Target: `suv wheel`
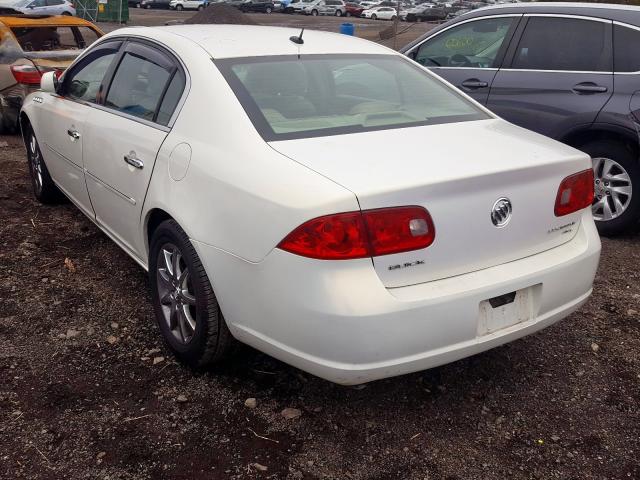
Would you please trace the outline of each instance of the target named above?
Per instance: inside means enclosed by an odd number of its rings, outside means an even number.
[[[376,14],[372,14],[371,17],[372,20],[377,20],[377,16]]]
[[[616,235],[628,231],[637,225],[640,215],[640,166],[637,156],[620,142],[606,141],[591,142],[582,146],[580,149],[591,155],[594,173],[595,189],[595,195],[592,210],[598,229],[602,235]]]
[[[149,262],[149,278],[155,315],[164,339],[180,360],[193,367],[202,367],[220,361],[229,353],[235,342],[229,331],[204,268],[188,236],[174,220],[167,220],[159,225],[152,235]]]
[[[338,9],[337,11],[336,9],[335,16],[340,17],[342,17],[342,13],[341,10]]]
[[[176,10],[178,11],[182,11],[183,9],[183,5],[179,4],[177,5],[176,6]]]
[[[267,7],[265,11],[268,14],[272,13],[272,9],[271,7]]]

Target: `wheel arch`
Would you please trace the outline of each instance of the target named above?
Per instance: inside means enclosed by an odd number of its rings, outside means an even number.
[[[559,140],[566,144],[579,149],[583,145],[597,141],[613,141],[621,144],[632,153],[637,160],[640,154],[639,142],[640,138],[640,134],[625,128],[610,124],[595,124],[588,128],[571,131]]]
[[[173,216],[161,208],[152,208],[146,213],[144,224],[146,257],[148,257],[150,249],[152,235],[161,223],[167,220],[176,220]]]
[[[26,112],[22,111],[21,111],[19,115],[19,121],[18,121],[20,129],[20,132],[23,139],[27,128],[33,128],[30,120]]]

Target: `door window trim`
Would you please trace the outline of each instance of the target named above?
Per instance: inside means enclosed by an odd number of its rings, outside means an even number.
[[[506,57],[507,49],[513,39],[523,14],[519,13],[515,14],[507,14],[489,15],[467,19],[453,24],[440,30],[409,49],[403,54],[412,59],[411,54],[415,52],[425,43],[435,38],[439,35],[455,27],[472,22],[482,20],[498,18],[519,17],[519,20],[512,25],[507,33],[495,59],[498,60],[501,65]],[[496,67],[481,68],[475,67],[465,67],[435,66],[423,67],[432,70],[469,70],[498,71],[500,68],[500,64]]]
[[[60,95],[55,95],[71,101],[125,118],[165,132],[170,132],[185,102],[191,87],[191,80],[189,72],[185,65],[178,55],[166,46],[145,37],[131,35],[127,36],[117,36],[109,37],[98,43],[87,52],[82,54],[67,71],[73,73],[79,64],[83,64],[86,58],[102,48],[108,48],[107,45],[113,42],[122,42],[117,50],[116,56],[106,73],[101,86],[102,90],[108,93],[115,73],[123,56],[127,50],[127,46],[133,44],[140,44],[155,50],[158,54],[162,55],[179,70],[184,74],[185,82],[182,94],[167,124],[164,125],[125,113],[98,103],[75,99]],[[168,88],[167,84],[160,99],[161,105]],[[106,98],[106,94],[100,101],[103,102]]]
[[[580,15],[560,14],[527,13],[522,16],[526,21],[522,23],[522,29],[518,32],[517,39],[515,36],[510,40],[515,41],[505,56],[504,61],[505,67],[500,68],[500,71],[513,72],[548,73],[583,74],[589,74],[612,75],[614,71],[581,71],[577,70],[525,69],[511,68],[515,55],[517,49],[519,45],[527,25],[530,17],[538,17],[561,18],[584,20],[598,22],[611,25],[611,38],[609,38],[609,48],[611,56],[611,64],[613,67],[613,21],[608,19]]]

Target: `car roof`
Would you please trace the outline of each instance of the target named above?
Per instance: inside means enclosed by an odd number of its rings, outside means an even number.
[[[14,16],[4,15],[0,15],[0,22],[8,27],[55,26],[88,26],[100,31],[95,25],[88,21],[73,16],[63,15],[40,16],[34,15],[18,15]]]
[[[290,40],[290,37],[300,35],[302,29],[264,26],[236,25],[174,25],[155,27],[131,27],[120,29],[108,36],[119,35],[137,35],[152,39],[164,31],[187,39],[202,47],[215,59],[239,57],[270,56],[304,54],[394,54],[394,51],[375,43],[347,35],[305,29],[303,35],[304,44],[298,45]]]
[[[473,10],[470,14],[465,15],[464,19],[473,18],[479,16],[514,13],[560,14],[588,16],[612,20],[630,24],[636,26],[640,26],[640,7],[631,5],[606,4],[602,3],[580,3],[558,2],[530,2],[525,3],[492,5]]]

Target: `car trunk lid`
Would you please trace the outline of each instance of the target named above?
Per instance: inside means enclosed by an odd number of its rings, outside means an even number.
[[[434,243],[426,249],[374,257],[373,264],[383,284],[391,288],[421,283],[474,271],[526,257],[565,243],[576,234],[581,212],[557,218],[553,212],[559,184],[567,176],[590,167],[586,154],[498,119],[487,120],[274,142],[270,145],[281,153],[345,187],[355,194],[362,210],[399,206],[419,205],[431,212],[436,232]],[[494,226],[491,216],[494,204],[505,197],[512,204],[511,220],[503,227]]]

